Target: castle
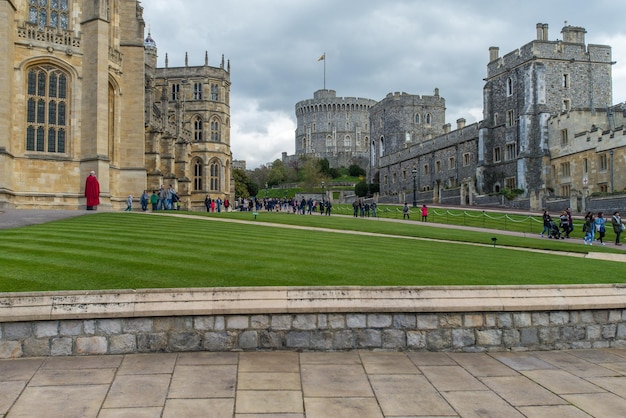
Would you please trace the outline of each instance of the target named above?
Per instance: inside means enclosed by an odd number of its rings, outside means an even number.
[[[623,107],[612,105],[612,62],[610,46],[585,44],[585,28],[567,25],[562,28],[562,40],[548,40],[548,25],[539,23],[535,40],[501,57],[497,47],[490,47],[483,96],[483,121],[469,125],[460,117],[454,130],[445,121],[445,102],[436,88],[433,96],[391,92],[382,100],[368,106],[370,128],[361,130],[362,137],[370,136],[369,151],[368,182],[380,184],[380,201],[398,203],[416,201],[466,205],[494,202],[490,196],[507,190],[519,192],[517,206],[527,209],[538,209],[548,206],[551,200],[566,200],[565,207],[585,207],[584,200],[593,193],[606,193],[626,189],[626,177],[618,175],[626,169],[626,148]],[[296,135],[296,154],[314,154],[305,147],[309,145],[308,129],[314,122],[304,121],[302,108],[324,110],[331,119],[333,111],[343,115],[343,109],[332,107],[322,108],[323,92],[317,92],[313,101],[300,102],[297,106],[298,128]],[[333,138],[326,125],[317,117],[319,136]]]
[[[143,8],[137,0],[40,0],[36,1],[11,0],[0,2],[0,73],[0,91],[6,99],[0,110],[0,207],[76,209],[85,207],[84,190],[85,178],[93,170],[99,179],[101,207],[113,209],[124,207],[127,195],[139,196],[143,190],[171,184],[179,191],[185,208],[200,207],[207,193],[214,197],[231,198],[229,94],[230,90],[230,69],[223,66],[210,67],[205,56],[205,66],[156,69],[156,44],[150,36],[144,38]]]

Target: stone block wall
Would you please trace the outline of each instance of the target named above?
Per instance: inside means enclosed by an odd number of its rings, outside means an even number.
[[[454,351],[459,352],[545,350],[626,347],[626,309],[598,309],[600,310],[486,312],[380,313],[328,313],[258,314],[183,316],[7,322],[0,324],[0,358],[169,352],[255,350],[291,350],[336,351],[345,350]]]

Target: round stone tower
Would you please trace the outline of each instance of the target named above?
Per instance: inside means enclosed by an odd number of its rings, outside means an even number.
[[[335,91],[323,89],[315,92],[313,99],[309,99],[298,102],[295,107],[297,122],[295,156],[312,156],[318,158],[327,158],[331,167],[347,167],[352,164],[357,164],[363,168],[367,167],[369,159],[369,151],[368,147],[370,135],[369,116],[369,109],[376,104],[376,100],[348,97],[337,97]]]

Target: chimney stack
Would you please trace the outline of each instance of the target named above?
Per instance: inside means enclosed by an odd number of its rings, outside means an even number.
[[[490,47],[489,50],[489,57],[490,62],[497,60],[499,57],[499,47]]]

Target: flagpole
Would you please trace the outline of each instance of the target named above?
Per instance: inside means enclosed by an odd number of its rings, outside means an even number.
[[[326,53],[324,52],[320,58],[318,59],[318,63],[320,60],[324,61],[324,68],[323,89],[326,90]]]
[[[323,87],[324,85],[324,90],[326,90],[326,54],[325,51],[323,55],[324,57],[324,80]]]

